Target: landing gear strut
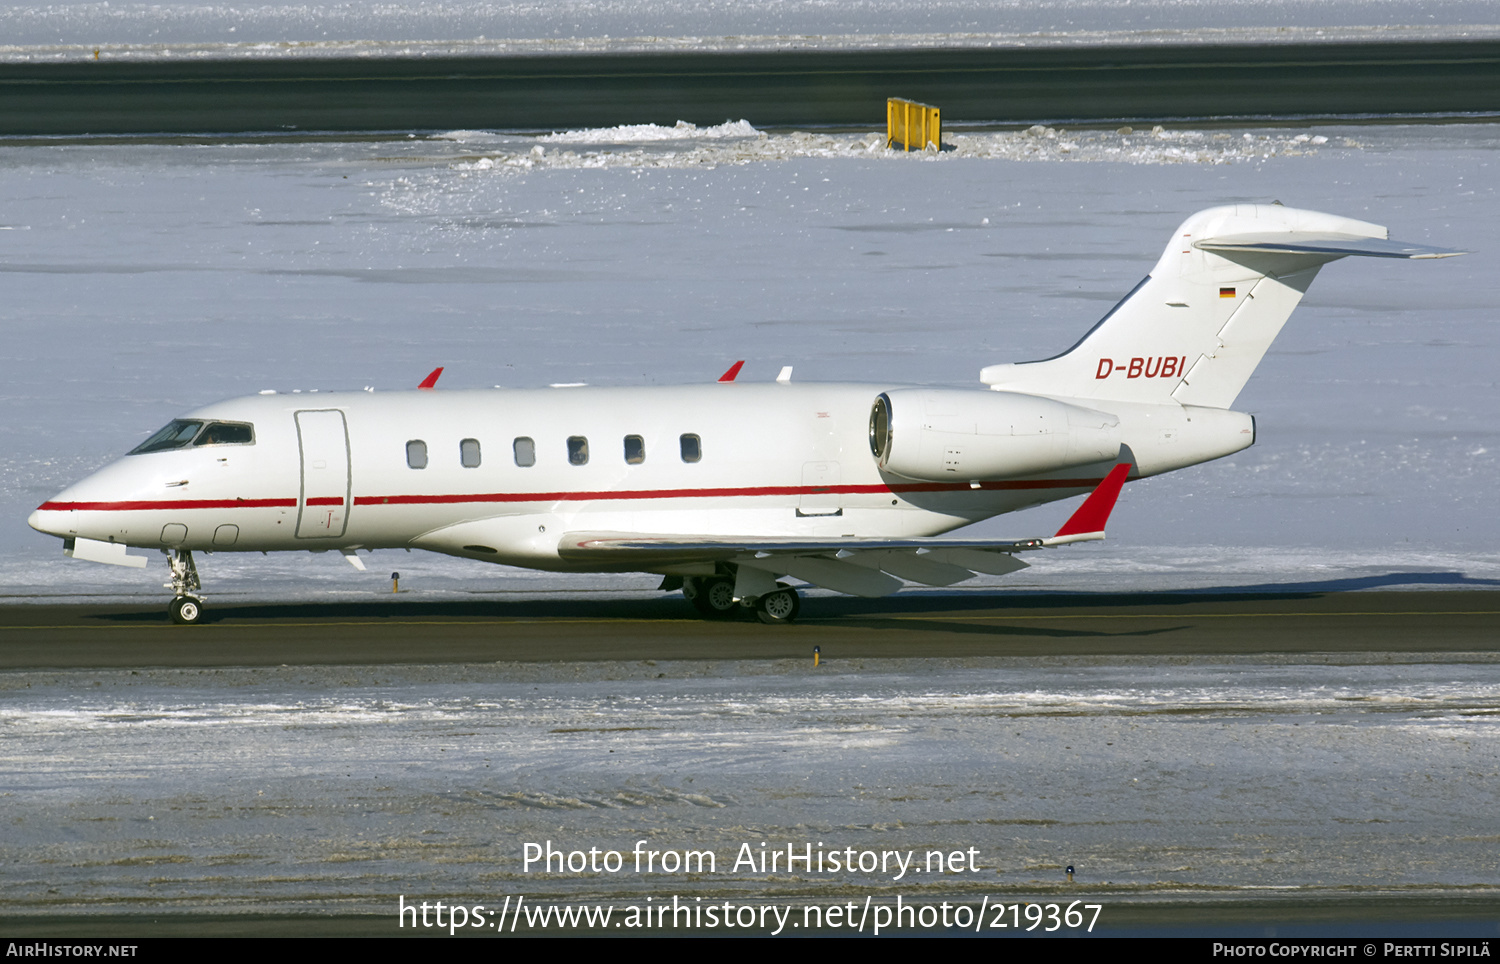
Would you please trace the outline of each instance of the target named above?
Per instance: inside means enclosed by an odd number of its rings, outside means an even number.
[[[168,609],[173,623],[181,625],[197,624],[202,620],[204,609],[203,599],[197,593],[202,587],[190,550],[173,549],[165,551],[173,579],[163,587],[173,590],[174,597]]]

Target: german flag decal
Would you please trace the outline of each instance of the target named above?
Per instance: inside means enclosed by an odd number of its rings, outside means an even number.
[[[1220,298],[1236,298],[1236,288],[1231,286],[1232,287],[1220,287],[1219,292]]]

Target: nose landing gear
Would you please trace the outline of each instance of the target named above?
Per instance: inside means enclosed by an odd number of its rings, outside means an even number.
[[[173,549],[162,551],[166,554],[173,579],[163,587],[173,590],[174,598],[168,607],[173,624],[190,625],[201,622],[204,610],[203,600],[197,593],[202,587],[190,550]]]
[[[176,624],[185,625],[195,624],[201,620],[203,608],[199,600],[189,596],[182,596],[174,599],[170,605],[171,620]]]

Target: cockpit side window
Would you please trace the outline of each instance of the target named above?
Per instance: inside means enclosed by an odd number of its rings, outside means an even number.
[[[253,426],[248,423],[210,422],[193,442],[194,446],[229,444],[253,444],[254,440]]]
[[[203,421],[175,419],[127,454],[136,455],[185,447],[190,444],[204,424]]]

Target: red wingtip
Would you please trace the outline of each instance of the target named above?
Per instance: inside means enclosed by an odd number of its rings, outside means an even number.
[[[418,390],[433,390],[438,380],[444,369],[441,365],[432,371],[418,386]]]
[[[1103,532],[1131,467],[1131,463],[1118,463],[1106,476],[1056,534],[1054,538],[1092,533]]]
[[[744,360],[738,360],[717,380],[722,383],[733,382],[744,364]]]

